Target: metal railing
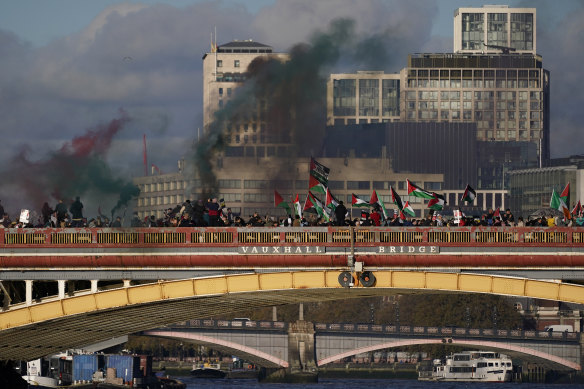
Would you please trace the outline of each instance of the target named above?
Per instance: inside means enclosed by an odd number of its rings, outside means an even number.
[[[366,246],[373,244],[386,244],[406,243],[412,245],[437,244],[447,246],[473,246],[478,243],[495,246],[535,246],[550,247],[554,245],[584,247],[584,230],[578,228],[562,227],[549,228],[541,227],[402,227],[311,227],[215,228],[154,228],[90,229],[5,229],[0,232],[0,246],[13,246],[32,245],[36,247],[46,245],[80,246],[85,245],[153,245],[240,245],[287,244],[347,246],[351,244]]]
[[[448,339],[465,337],[470,338],[489,338],[555,340],[578,343],[582,334],[575,332],[564,332],[521,330],[517,329],[513,330],[488,328],[484,329],[456,327],[417,326],[401,325],[387,325],[363,323],[314,323],[315,333],[323,333],[332,332],[336,333],[383,334],[391,334],[414,337],[419,336],[444,338],[448,343]],[[237,330],[269,330],[288,331],[289,323],[279,321],[259,321],[244,319],[225,320],[209,319],[194,319],[168,328],[216,329]]]

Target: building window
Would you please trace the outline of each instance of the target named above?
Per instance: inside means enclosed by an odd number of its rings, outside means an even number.
[[[225,202],[228,207],[230,202],[241,202],[241,194],[239,193],[224,193],[221,195]]]
[[[347,189],[350,190],[355,190],[370,189],[370,181],[347,181]]]
[[[244,180],[244,188],[247,189],[266,189],[268,186],[268,182],[270,181],[262,180]]]
[[[441,190],[441,187],[442,183],[440,182],[425,182],[424,185],[424,189],[430,191],[437,191]]]
[[[234,60],[234,67],[238,68],[239,66],[240,68],[240,60]]]
[[[347,79],[345,80],[334,80],[333,85],[333,114],[336,116],[355,116],[356,112],[356,80],[352,79]]]
[[[223,63],[223,61],[221,60],[217,60],[216,65],[218,67],[222,67]]]
[[[223,88],[219,87],[221,88],[218,88],[218,92],[221,97],[223,94]]]
[[[218,180],[218,187],[221,189],[240,189],[241,187],[241,180],[237,179],[222,179]]]

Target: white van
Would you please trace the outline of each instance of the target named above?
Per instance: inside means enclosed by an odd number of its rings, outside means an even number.
[[[573,332],[573,326],[571,325],[552,325],[544,327],[544,330],[550,332]]]

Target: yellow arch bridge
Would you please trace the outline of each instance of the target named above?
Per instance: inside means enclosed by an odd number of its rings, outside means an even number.
[[[0,313],[0,360],[21,359],[29,360],[67,349],[80,347],[120,336],[192,319],[209,317],[236,311],[284,304],[399,294],[437,292],[484,293],[511,296],[520,296],[584,304],[584,286],[557,281],[533,280],[528,278],[456,272],[409,270],[387,270],[370,268],[369,278],[356,277],[342,270],[315,270],[244,272],[147,283],[136,285],[125,284],[121,287],[104,290],[93,289],[66,294],[60,289],[59,296],[11,305]]]

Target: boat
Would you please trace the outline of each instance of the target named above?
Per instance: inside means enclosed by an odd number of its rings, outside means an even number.
[[[26,365],[26,370],[22,376],[22,379],[25,380],[30,388],[40,389],[57,388],[71,384],[71,379],[72,361],[70,355],[61,354],[46,358],[41,358],[27,362]]]
[[[513,368],[512,361],[507,355],[495,352],[481,351],[462,351],[464,352],[453,353],[445,358],[445,361],[438,359],[433,361],[432,371],[420,371],[418,379],[430,381],[451,381],[470,382],[474,381],[481,382],[507,382],[511,381]]]
[[[221,370],[219,362],[215,364],[209,363],[201,363],[199,364],[194,364],[191,373],[192,376],[198,378],[225,378],[226,372]]]
[[[158,377],[158,385],[159,383],[161,389],[186,389],[186,384],[181,381],[180,380],[168,377]]]

